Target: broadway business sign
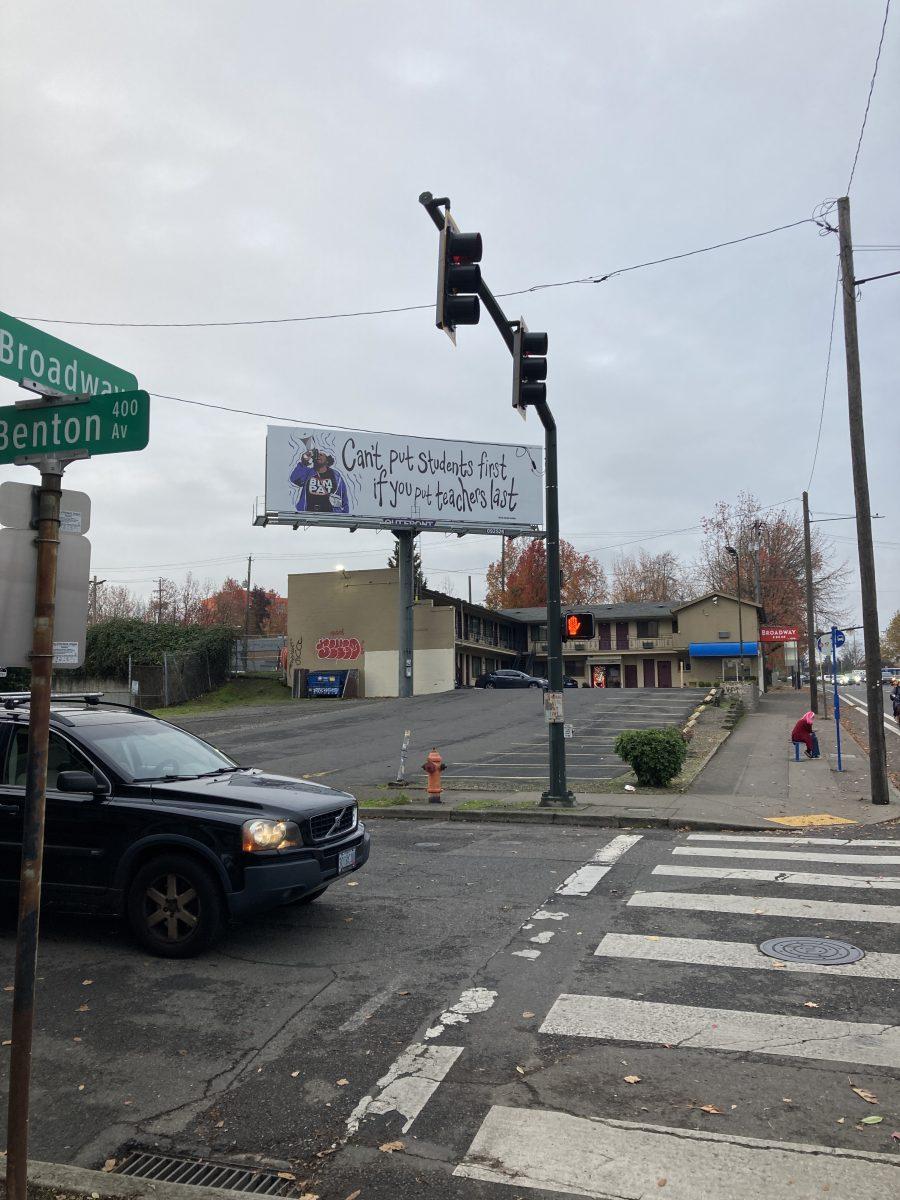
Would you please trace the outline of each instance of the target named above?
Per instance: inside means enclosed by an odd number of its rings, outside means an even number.
[[[466,530],[473,532],[539,532],[543,522],[542,452],[540,447],[454,441],[376,433],[269,426],[267,436],[266,477],[266,520],[272,522],[389,528],[406,527]]]

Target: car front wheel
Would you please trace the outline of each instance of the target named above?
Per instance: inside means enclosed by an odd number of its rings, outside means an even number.
[[[488,681],[483,685],[485,689],[494,689],[495,685],[493,682]]]
[[[536,682],[531,682],[528,686],[532,689],[538,688],[542,686],[540,683]]]
[[[223,900],[216,879],[204,865],[188,855],[172,853],[153,858],[137,871],[128,892],[126,910],[128,921],[135,938],[150,952],[160,957],[185,958],[196,956],[210,947],[222,930],[224,919]]]

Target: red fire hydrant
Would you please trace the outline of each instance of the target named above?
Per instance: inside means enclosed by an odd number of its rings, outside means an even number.
[[[441,774],[447,768],[436,748],[432,748],[422,768],[427,774],[427,785],[428,799],[430,803],[442,803],[442,789]]]

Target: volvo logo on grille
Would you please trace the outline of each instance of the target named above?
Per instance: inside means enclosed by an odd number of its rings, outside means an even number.
[[[339,831],[342,826],[345,814],[347,813],[347,807],[338,812],[333,823],[326,836],[326,837],[330,837]]]

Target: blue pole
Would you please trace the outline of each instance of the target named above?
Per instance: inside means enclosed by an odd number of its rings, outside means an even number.
[[[834,692],[833,699],[834,717],[836,730],[837,758],[838,771],[842,771],[841,733],[840,728],[840,705],[838,689],[836,657],[836,640],[837,628],[832,625],[831,635],[833,686]]]

